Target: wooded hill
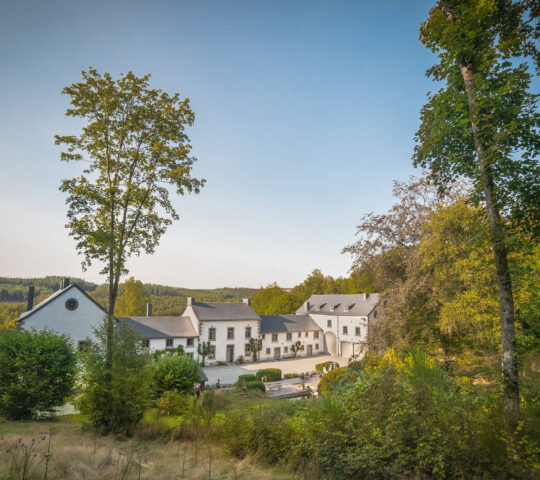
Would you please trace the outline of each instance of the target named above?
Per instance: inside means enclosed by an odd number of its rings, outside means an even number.
[[[188,289],[155,284],[144,284],[144,290],[148,294],[153,305],[153,315],[180,315],[186,306],[186,298],[191,296],[203,301],[212,301],[227,302],[240,301],[244,298],[253,296],[257,289],[247,288],[232,288],[226,287],[214,289]],[[42,301],[60,288],[61,281],[65,277],[59,276],[45,276],[47,277],[27,278],[0,277],[0,313],[6,309],[12,312],[22,312],[26,308],[29,285],[35,286],[35,296],[34,305]],[[71,283],[76,283],[94,299],[104,307],[106,307],[107,297],[107,286],[85,281],[79,278],[70,278]],[[119,296],[123,295],[123,285],[120,286]]]

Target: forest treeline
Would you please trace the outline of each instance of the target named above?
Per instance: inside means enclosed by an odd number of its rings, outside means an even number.
[[[143,284],[144,290],[144,299],[152,303],[154,315],[180,315],[186,306],[186,298],[191,296],[203,301],[218,301],[223,302],[240,301],[244,298],[250,297],[258,290],[250,288],[231,288],[227,287],[212,289],[188,289],[155,284]],[[14,320],[27,308],[28,290],[29,286],[33,285],[35,289],[34,300],[34,305],[44,300],[60,288],[61,283],[64,277],[60,276],[45,276],[47,277],[25,278],[0,277],[0,329],[5,325],[13,325]],[[107,303],[107,286],[85,281],[79,278],[70,278],[71,283],[76,283],[97,302],[105,308]],[[120,299],[124,293],[124,284],[121,284],[119,291]],[[135,314],[145,315],[144,308],[139,308]]]

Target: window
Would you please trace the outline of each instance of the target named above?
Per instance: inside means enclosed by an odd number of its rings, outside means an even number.
[[[149,348],[150,346],[150,340],[148,339],[143,339],[142,342],[142,346],[146,348]]]
[[[319,344],[315,344],[315,350],[319,350]]]
[[[166,347],[168,348],[173,347],[173,339],[169,339],[171,338],[167,339],[166,340]]]
[[[215,345],[210,345],[208,356],[209,359],[214,359],[215,357],[215,352],[216,348]]]
[[[250,344],[248,343],[246,344],[245,345],[245,354],[246,356],[250,356],[251,355],[251,351]]]
[[[327,320],[327,327],[330,328],[332,327],[332,320]]]
[[[214,327],[210,327],[209,330],[208,336],[209,340],[211,340],[215,341],[216,339],[216,328]]]
[[[347,326],[343,326],[343,334],[346,335],[348,334],[348,328]]]
[[[70,298],[65,301],[65,308],[70,311],[73,311],[77,309],[79,305],[79,304],[78,300],[74,298]]]
[[[377,318],[377,312],[375,309],[373,313],[374,318]]]
[[[249,326],[245,328],[245,337],[247,338],[251,338],[251,326],[250,328]]]
[[[283,348],[283,353],[286,354],[288,353],[288,348],[289,347],[285,346]]]
[[[234,339],[234,327],[230,327],[228,328],[227,329],[227,339]]]
[[[266,339],[265,338],[265,334],[262,334],[262,340]]]
[[[355,327],[355,335],[360,336],[361,334],[361,328],[359,327]]]
[[[287,333],[286,338],[288,341],[292,340],[292,333]]]
[[[314,331],[313,333],[313,337],[314,339],[318,339],[319,337],[319,333],[318,331]]]
[[[305,333],[305,337],[308,337],[309,336],[309,332],[306,331]]]
[[[297,334],[298,338],[301,338],[301,332],[298,332],[298,336]]]
[[[84,352],[88,349],[89,345],[88,341],[79,341],[78,344],[78,351],[83,352]]]
[[[187,342],[186,343],[187,347],[193,347],[194,345],[194,338],[187,338]]]
[[[278,340],[278,335],[277,333],[273,333],[272,336],[272,342],[277,342]]]
[[[270,355],[271,351],[271,349],[270,348],[266,348],[266,355]]]

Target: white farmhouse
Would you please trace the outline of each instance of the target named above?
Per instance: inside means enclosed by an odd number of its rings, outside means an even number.
[[[309,315],[324,332],[325,351],[332,355],[343,357],[361,356],[366,349],[367,345],[369,327],[374,322],[378,315],[379,294],[361,293],[363,294],[340,294],[312,295],[297,311],[297,315]]]
[[[188,297],[186,308],[181,316],[152,316],[149,303],[146,317],[118,317],[119,321],[125,322],[138,332],[144,345],[152,351],[182,347],[187,354],[199,359],[198,348],[202,342],[210,344],[210,352],[207,358],[207,365],[253,360],[250,344],[252,338],[262,340],[262,349],[258,356],[260,360],[274,360],[299,356],[309,356],[324,353],[342,357],[360,357],[367,348],[368,330],[379,314],[379,294],[364,293],[352,295],[313,295],[292,315],[257,315],[248,299],[238,302],[197,302],[194,298]],[[78,286],[66,280],[58,291],[36,306],[32,306],[33,286],[30,290],[28,311],[20,315],[18,323],[20,329],[42,329],[47,328],[59,333],[69,335],[75,346],[82,350],[87,339],[94,337],[94,329],[102,324],[107,313]]]

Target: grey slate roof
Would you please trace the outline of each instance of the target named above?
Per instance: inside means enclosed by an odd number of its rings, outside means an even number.
[[[194,302],[192,305],[193,310],[197,318],[201,321],[239,320],[259,320],[259,316],[255,312],[251,306],[245,303],[241,303],[201,302]]]
[[[348,316],[367,316],[379,302],[379,293],[370,293],[368,294],[340,294],[312,295],[308,300],[309,308],[306,312],[304,303],[297,311],[298,314],[318,314]],[[344,311],[347,306],[349,311]],[[331,310],[332,306],[335,309]]]
[[[40,303],[35,305],[32,309],[22,313],[18,318],[17,321],[20,321],[28,317],[61,295],[65,292],[73,288],[75,288],[81,292],[92,302],[102,310],[106,313],[102,306],[100,305],[94,300],[80,287],[76,284],[71,284],[66,287],[58,290],[52,294]]]
[[[121,320],[125,321],[145,339],[162,338],[191,337],[198,337],[197,333],[189,317],[167,316],[152,316],[150,317],[121,317]]]
[[[300,314],[296,315],[261,315],[260,329],[261,334],[287,332],[310,331],[322,330],[314,320],[308,315],[303,315]]]

